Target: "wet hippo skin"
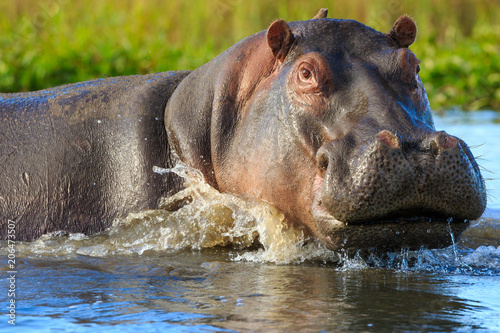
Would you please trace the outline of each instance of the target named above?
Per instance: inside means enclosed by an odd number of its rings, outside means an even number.
[[[163,122],[165,106],[168,98],[176,86],[189,72],[177,72],[96,80],[30,93],[0,95],[0,218],[2,239],[6,237],[6,227],[8,219],[16,222],[16,240],[30,240],[50,231],[61,230],[90,234],[101,231],[110,226],[113,219],[141,209],[156,208],[159,197],[175,187],[170,178],[153,173],[152,168],[156,165],[167,165],[169,161],[167,138]]]
[[[351,248],[388,250],[401,248],[442,247],[451,244],[450,231],[457,236],[468,226],[468,221],[481,217],[486,205],[484,182],[476,162],[465,142],[435,128],[424,88],[418,74],[420,61],[408,48],[416,39],[416,24],[407,16],[399,18],[388,33],[381,33],[356,21],[327,19],[323,10],[313,20],[297,22],[275,21],[267,30],[245,38],[207,64],[192,72],[174,72],[94,81],[31,93],[1,95],[1,156],[2,170],[0,200],[3,238],[5,219],[17,220],[21,239],[33,239],[49,231],[62,229],[74,232],[95,233],[109,226],[113,218],[146,208],[154,208],[160,196],[175,192],[179,187],[176,181],[153,173],[152,165],[170,166],[180,161],[201,171],[209,184],[220,191],[265,200],[277,206],[292,224],[331,249]]]

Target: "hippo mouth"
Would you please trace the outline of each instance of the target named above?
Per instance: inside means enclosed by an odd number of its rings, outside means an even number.
[[[352,248],[362,249],[395,250],[402,248],[417,249],[423,246],[430,248],[441,248],[451,245],[469,225],[469,221],[481,217],[486,205],[486,196],[479,168],[466,144],[460,139],[450,136],[444,132],[431,132],[416,140],[404,139],[392,132],[384,130],[377,134],[374,140],[352,158],[342,165],[342,156],[335,155],[340,149],[333,146],[326,147],[319,155],[324,165],[335,166],[326,170],[324,176],[317,176],[315,183],[315,203],[313,210],[315,224],[322,242],[331,249]]]
[[[452,245],[470,225],[469,220],[443,216],[437,213],[423,211],[416,209],[393,213],[381,218],[369,220],[346,223],[337,220],[327,213],[326,210],[320,209],[321,214],[315,214],[318,228],[320,241],[326,246],[333,250],[347,249],[364,250],[395,251],[406,248],[412,250],[417,250],[423,247],[430,248],[442,248]]]

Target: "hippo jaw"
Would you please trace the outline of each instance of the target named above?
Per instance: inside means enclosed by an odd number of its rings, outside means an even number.
[[[486,205],[486,197],[484,183],[477,164],[466,144],[461,140],[442,132],[431,132],[417,142],[404,142],[397,134],[384,130],[377,134],[375,139],[363,149],[355,153],[357,157],[352,159],[343,166],[337,163],[334,167],[327,167],[323,175],[317,176],[315,188],[322,189],[315,194],[313,214],[319,239],[330,249],[348,248],[390,250],[401,248],[419,249],[422,245],[431,248],[440,248],[450,245],[469,225],[469,221],[481,217]],[[341,159],[336,155],[331,143],[318,151],[318,159],[323,167]]]
[[[327,214],[319,212],[315,216],[319,241],[328,248],[334,250],[348,249],[365,250],[375,249],[379,251],[394,251],[405,248],[412,250],[417,250],[423,247],[430,248],[442,248],[452,245],[469,226],[470,222],[466,220],[456,220],[452,218],[446,219],[437,217],[419,216],[390,218],[356,224],[347,224],[339,221]]]

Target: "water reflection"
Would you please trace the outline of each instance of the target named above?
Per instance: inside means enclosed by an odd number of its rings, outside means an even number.
[[[383,269],[344,270],[332,264],[309,263],[290,266],[286,265],[258,264],[228,261],[235,253],[219,249],[205,251],[118,258],[99,258],[77,257],[65,260],[56,259],[40,260],[27,259],[20,269],[24,272],[21,317],[18,322],[20,326],[50,318],[57,323],[67,322],[89,328],[105,326],[128,327],[133,324],[137,327],[182,327],[187,331],[197,331],[200,327],[241,331],[364,331],[397,331],[404,330],[427,331],[459,330],[469,328],[500,328],[492,315],[500,310],[500,301],[488,294],[498,286],[498,278],[469,277]]]

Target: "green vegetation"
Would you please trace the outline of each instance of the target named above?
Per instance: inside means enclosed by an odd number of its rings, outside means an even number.
[[[442,0],[404,1],[390,0],[310,1],[294,0],[270,2],[266,0],[169,1],[165,0],[37,0],[10,0],[0,2],[0,91],[7,92],[34,90],[62,84],[109,76],[150,73],[169,70],[197,68],[208,61],[239,40],[253,33],[265,29],[276,17],[291,21],[311,18],[322,6],[330,9],[329,17],[355,19],[386,33],[400,14],[408,14],[416,20],[419,30],[416,43],[410,47],[422,61],[420,74],[425,85],[433,108],[438,109],[458,107],[465,110],[486,109],[500,110],[500,22],[498,14],[500,0]]]

